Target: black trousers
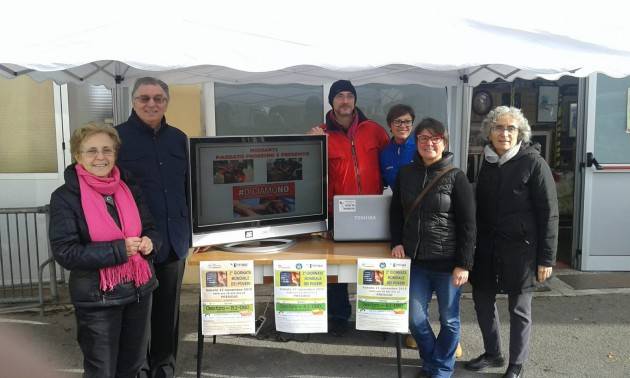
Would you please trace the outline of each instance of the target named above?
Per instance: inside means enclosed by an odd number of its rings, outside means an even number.
[[[511,294],[508,295],[508,307],[510,318],[509,362],[513,364],[522,364],[528,359],[532,323],[531,312],[531,307],[533,292],[525,292],[527,293]],[[485,352],[489,354],[496,355],[501,354],[501,346],[499,330],[499,317],[496,305],[496,294],[493,292],[473,289],[473,298],[478,321],[481,331],[484,344]]]
[[[127,305],[91,308],[76,307],[75,312],[77,323],[77,339],[84,356],[84,377],[101,377],[105,378],[116,377],[135,377],[146,360],[152,301],[151,294],[137,301]]]
[[[348,283],[330,283],[327,285],[328,305],[328,317],[335,320],[347,321],[351,315],[351,305],[349,301],[348,287]]]
[[[185,259],[169,261],[155,265],[156,276],[159,282],[159,286],[153,293],[153,307],[151,317],[151,334],[148,358],[152,377],[174,377],[179,337],[179,318],[180,294],[185,265]]]

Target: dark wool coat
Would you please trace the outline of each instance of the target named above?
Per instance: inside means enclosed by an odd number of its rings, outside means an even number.
[[[95,307],[121,305],[132,303],[149,294],[158,286],[154,272],[149,282],[136,289],[132,282],[118,284],[112,291],[104,292],[100,290],[99,269],[124,263],[128,260],[124,239],[105,242],[92,242],[81,203],[80,189],[74,164],[66,168],[64,173],[65,183],[51,194],[49,237],[54,258],[64,268],[70,270],[69,287],[70,295],[73,305],[80,307]],[[121,170],[121,180],[125,182],[131,191],[139,211],[142,225],[142,235],[151,239],[155,249],[159,248],[161,240],[149,211],[144,203],[139,189],[127,172]],[[150,265],[153,273],[153,265],[149,259]]]
[[[116,126],[122,142],[117,161],[118,166],[130,171],[139,183],[163,241],[162,247],[157,252],[156,263],[161,263],[168,260],[171,248],[179,259],[185,258],[191,243],[191,237],[188,204],[188,160],[187,137],[182,131],[167,124],[164,117],[157,134],[132,111],[128,121]]]
[[[452,271],[456,265],[467,270],[472,270],[476,234],[474,200],[472,188],[465,174],[459,169],[452,170],[442,177],[438,183],[426,194],[420,205],[411,211],[407,223],[405,217],[421,191],[446,167],[452,165],[453,153],[446,152],[441,160],[425,168],[420,157],[416,155],[415,162],[401,168],[393,193],[390,211],[391,233],[391,247],[402,244],[406,253],[414,262],[432,270],[443,271]]]
[[[533,290],[536,283],[537,266],[554,266],[557,248],[559,215],[556,188],[550,168],[541,156],[536,146],[521,146],[518,154],[502,165],[484,161],[480,170],[476,189],[477,207],[477,249],[475,255],[475,268],[471,276],[471,283],[477,288],[503,293],[517,293]]]

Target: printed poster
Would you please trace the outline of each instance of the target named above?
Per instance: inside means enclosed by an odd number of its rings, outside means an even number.
[[[260,215],[281,214],[289,214],[295,212],[295,182],[281,183],[263,184],[243,186],[232,186],[233,211],[235,218],[255,217]]]
[[[252,259],[245,261],[204,261],[200,263],[201,302],[202,316],[202,333],[207,336],[216,335],[241,334],[250,334],[255,332],[255,310],[254,305],[255,301],[254,286],[254,267]]]
[[[327,333],[327,264],[325,259],[320,260],[274,260],[273,264],[274,270],[274,298],[276,331],[292,333]]]
[[[362,330],[405,333],[408,331],[409,307],[409,293],[410,259],[358,259],[357,264],[357,279],[356,328]]]

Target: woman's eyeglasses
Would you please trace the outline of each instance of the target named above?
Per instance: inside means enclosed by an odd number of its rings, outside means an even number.
[[[443,140],[443,136],[441,135],[430,136],[422,135],[418,135],[417,138],[419,144],[425,145],[429,143],[429,141],[433,143],[433,144],[437,144],[441,142]]]
[[[79,152],[81,153],[88,158],[92,159],[98,156],[99,153],[106,157],[110,157],[114,155],[115,152],[114,149],[105,147],[103,149],[99,151],[99,150],[95,148],[91,148],[87,150],[81,151]]]
[[[396,127],[411,127],[413,123],[413,120],[402,120],[396,119],[391,122],[392,125]]]
[[[507,131],[509,135],[517,131],[518,129],[518,127],[511,125],[508,126],[493,126],[491,127],[491,131],[497,134],[502,134]]]

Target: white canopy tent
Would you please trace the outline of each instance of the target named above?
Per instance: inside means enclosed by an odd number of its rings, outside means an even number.
[[[115,1],[102,2],[96,10],[80,11],[86,4],[79,1],[29,2],[29,11],[6,13],[0,25],[3,40],[0,52],[0,74],[6,77],[27,74],[37,80],[52,79],[59,83],[78,82],[115,86],[117,76],[121,85],[129,87],[135,78],[151,74],[174,84],[209,82],[282,84],[287,83],[318,84],[344,77],[358,83],[416,83],[431,86],[457,85],[466,74],[470,86],[499,77],[506,79],[541,77],[554,80],[563,75],[585,76],[593,72],[602,72],[615,77],[630,76],[630,26],[624,16],[622,3],[604,0],[591,7],[577,6],[567,1],[553,2],[537,0],[516,4],[493,0],[474,4],[452,0],[429,3],[397,0],[375,4],[349,0],[343,1],[326,0],[308,3],[280,0],[263,2],[239,0],[210,2]]]
[[[325,0],[307,3],[284,0],[259,1],[241,0],[202,2],[185,0],[178,3],[160,0],[112,1],[100,3],[98,9],[83,11],[84,1],[67,0],[54,2],[30,1],[28,10],[4,15],[1,24],[0,75],[9,78],[26,74],[38,81],[51,79],[58,83],[83,83],[103,85],[114,89],[114,116],[116,123],[126,118],[121,87],[130,87],[139,76],[156,76],[171,84],[213,83],[308,84],[325,86],[340,78],[349,79],[356,85],[375,83],[398,85],[411,84],[448,88],[448,123],[452,131],[452,145],[461,147],[459,158],[464,165],[467,150],[471,88],[484,81],[540,78],[555,80],[564,75],[585,76],[597,71],[619,78],[630,74],[630,25],[625,18],[621,3],[604,0],[589,8],[565,1],[553,2],[538,0],[516,4],[495,0],[474,4],[452,0],[429,2],[393,0],[385,3],[368,3],[352,0]]]

